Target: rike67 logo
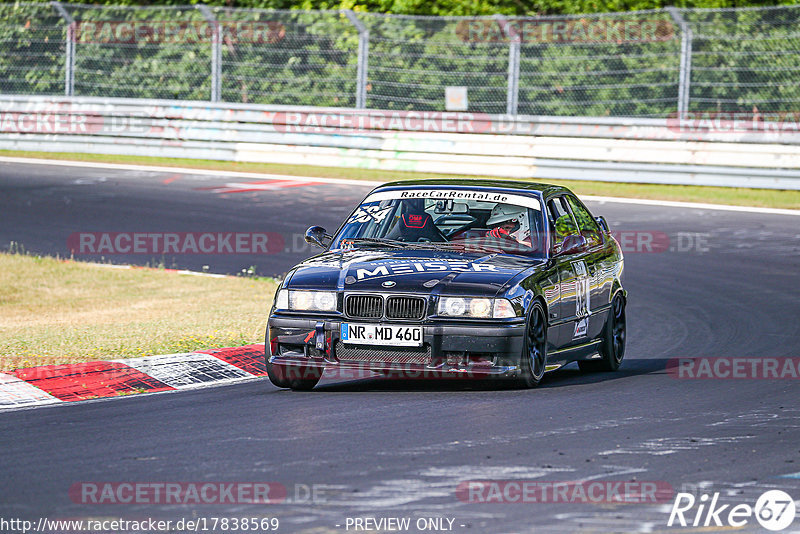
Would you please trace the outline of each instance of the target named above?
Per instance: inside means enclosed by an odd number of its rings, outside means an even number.
[[[716,492],[711,496],[703,494],[698,497],[690,493],[678,493],[673,504],[668,521],[666,526],[697,527],[724,527],[742,528],[754,518],[764,528],[771,531],[780,531],[790,526],[796,516],[796,505],[791,496],[782,490],[769,490],[761,495],[757,500],[754,506],[746,503],[734,504],[718,504],[720,494]]]

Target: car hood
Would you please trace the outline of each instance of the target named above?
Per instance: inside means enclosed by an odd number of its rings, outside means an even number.
[[[361,250],[326,252],[300,263],[288,274],[286,287],[294,289],[332,289],[352,291],[413,292],[427,291],[452,295],[495,295],[517,274],[543,261],[535,258],[507,255],[462,253],[420,250]]]

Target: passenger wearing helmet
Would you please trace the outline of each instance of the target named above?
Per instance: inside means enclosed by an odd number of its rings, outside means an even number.
[[[527,209],[523,207],[509,204],[497,204],[493,209],[486,224],[490,229],[486,235],[491,238],[512,240],[524,245],[530,246],[530,231],[527,214]]]

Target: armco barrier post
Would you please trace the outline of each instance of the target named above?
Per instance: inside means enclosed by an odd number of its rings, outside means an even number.
[[[365,109],[367,104],[366,95],[366,90],[368,70],[369,38],[369,32],[364,24],[355,14],[352,10],[343,10],[349,20],[355,27],[359,33],[357,65],[356,100],[356,109]]]
[[[74,96],[75,48],[75,22],[73,18],[58,1],[52,1],[51,4],[61,17],[63,17],[67,25],[65,49],[65,96]]]
[[[681,28],[681,49],[677,111],[679,117],[684,117],[689,109],[690,87],[691,79],[692,40],[693,40],[692,30],[677,8],[673,7],[666,8],[673,20]]]
[[[517,115],[518,107],[518,97],[519,89],[521,40],[519,35],[515,30],[502,15],[495,15],[494,17],[501,26],[503,33],[508,37],[510,42],[509,47],[508,69],[507,82],[507,104],[506,113],[511,116]]]
[[[219,102],[221,98],[221,43],[222,37],[219,24],[209,7],[203,4],[197,4],[197,8],[212,26],[211,59],[211,83],[210,100],[213,102]]]

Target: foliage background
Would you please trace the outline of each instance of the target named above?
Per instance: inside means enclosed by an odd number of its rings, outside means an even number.
[[[792,0],[767,1],[761,0],[679,0],[675,1],[651,0],[431,0],[342,0],[338,1],[322,0],[209,0],[202,2],[208,5],[265,9],[303,9],[307,10],[324,9],[349,9],[379,13],[415,15],[460,16],[491,15],[496,14],[526,16],[539,15],[595,13],[656,9],[672,6],[683,8],[722,8],[756,6],[797,5],[799,1]],[[192,0],[99,0],[88,3],[108,5],[182,5],[199,3]]]
[[[606,21],[661,21],[675,30],[668,39],[633,42],[526,42],[521,45],[518,113],[536,115],[665,117],[676,112],[680,66],[681,32],[666,10],[577,15],[581,13],[663,7],[655,0],[616,1],[510,0],[343,0],[339,3],[321,0],[266,0],[234,1],[208,0],[217,21],[278,24],[281,38],[270,42],[224,42],[221,54],[221,95],[224,102],[355,107],[358,31],[341,11],[307,11],[312,8],[352,8],[370,31],[367,108],[442,111],[446,86],[467,86],[470,112],[505,113],[510,50],[508,41],[473,41],[464,38],[462,21],[449,15],[555,16],[588,24]],[[690,112],[794,113],[800,104],[800,6],[681,11],[693,31]],[[82,96],[208,100],[211,96],[211,45],[207,42],[75,43],[75,95]],[[48,3],[0,3],[0,94],[64,94],[66,23]],[[104,0],[105,6],[63,4],[76,21],[205,21],[201,11],[181,0],[123,5],[129,0]],[[762,2],[682,1],[679,6],[725,7],[755,5]]]

